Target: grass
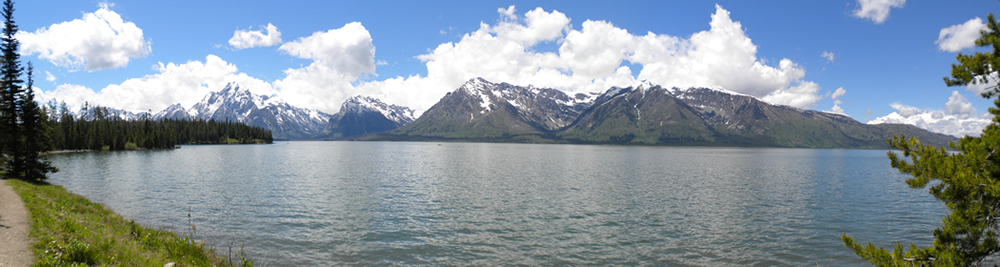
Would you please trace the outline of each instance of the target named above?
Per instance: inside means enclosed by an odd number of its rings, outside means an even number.
[[[127,220],[100,204],[92,202],[81,196],[69,192],[57,185],[32,183],[11,179],[6,182],[21,196],[31,216],[31,226],[30,235],[33,240],[32,248],[37,261],[36,266],[160,266],[172,262],[177,266],[252,266],[253,262],[242,257],[243,253],[237,253],[239,262],[233,262],[227,257],[221,257],[214,253],[214,249],[207,248],[204,244],[193,241],[192,236],[180,236],[168,231],[143,227],[132,220]]]

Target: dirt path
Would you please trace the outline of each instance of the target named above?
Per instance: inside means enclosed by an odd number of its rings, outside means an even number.
[[[30,249],[30,240],[28,235],[29,227],[29,216],[20,197],[14,191],[11,187],[6,185],[6,180],[0,179],[0,244],[4,244],[0,248],[0,266],[29,266],[32,262],[32,253]]]

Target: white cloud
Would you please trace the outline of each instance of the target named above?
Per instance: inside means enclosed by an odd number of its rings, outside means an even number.
[[[835,104],[828,112],[834,113],[837,114],[846,115],[844,111],[840,106],[839,108],[839,104]]]
[[[580,29],[572,28],[569,17],[560,12],[535,8],[518,17],[513,6],[497,9],[502,19],[492,25],[481,22],[479,30],[466,34],[457,42],[444,43],[417,58],[426,62],[427,76],[394,77],[386,80],[361,84],[355,89],[361,93],[376,96],[386,96],[385,101],[412,107],[421,112],[431,106],[444,94],[457,88],[471,78],[482,77],[490,81],[561,89],[569,93],[602,91],[612,86],[626,86],[638,79],[643,79],[665,86],[685,88],[698,86],[720,88],[756,96],[776,104],[789,105],[802,108],[813,106],[822,96],[816,94],[821,90],[819,84],[802,80],[805,74],[804,69],[789,59],[783,59],[775,66],[770,66],[756,56],[757,48],[746,35],[740,23],[731,20],[728,11],[719,6],[711,17],[710,30],[695,33],[688,39],[662,34],[648,33],[644,35],[635,35],[606,21],[583,21]],[[545,42],[559,44],[558,51],[536,51],[535,45]],[[634,77],[626,61],[643,67],[638,75]]]
[[[340,28],[316,33],[280,45],[279,50],[294,57],[312,60],[309,65],[284,70],[286,77],[269,83],[238,73],[236,67],[211,54],[203,62],[194,61],[183,64],[168,64],[158,69],[160,73],[109,86],[96,96],[104,104],[120,102],[120,107],[132,110],[160,109],[178,101],[188,107],[210,91],[221,89],[227,82],[236,81],[245,87],[278,94],[292,105],[335,113],[347,97],[360,94],[378,97],[387,102],[411,107],[422,113],[448,92],[453,91],[471,78],[482,77],[491,81],[560,89],[570,93],[603,91],[612,86],[628,86],[640,78],[668,87],[714,87],[752,95],[773,103],[803,108],[812,107],[822,98],[819,84],[804,80],[805,70],[790,59],[780,59],[775,66],[756,57],[757,47],[745,33],[740,23],[732,20],[729,12],[717,5],[711,17],[709,30],[694,33],[687,38],[651,33],[636,35],[605,21],[585,21],[575,30],[564,13],[536,8],[519,17],[514,6],[497,9],[502,19],[493,24],[481,23],[478,30],[464,34],[459,41],[441,44],[417,58],[426,63],[427,76],[414,75],[367,82],[359,81],[367,75],[376,75],[375,47],[368,31],[358,22],[349,23]],[[535,48],[542,43],[558,45],[557,51],[539,51]],[[642,66],[639,74],[634,76],[629,64]],[[75,92],[68,85],[61,92]],[[172,92],[165,88],[180,88]]]
[[[844,115],[846,115],[845,111],[838,105],[843,104],[843,101],[839,100],[838,98],[846,94],[846,90],[841,87],[840,87],[834,91],[830,96],[830,98],[834,100],[834,104],[828,112]]]
[[[826,59],[831,62],[833,62],[835,58],[835,54],[831,52],[829,52],[825,51],[821,53],[821,57],[825,58]]]
[[[55,90],[47,92],[43,91],[36,91],[36,98],[42,103],[48,102],[49,100],[53,100],[66,103],[74,110],[83,105],[84,102],[89,102],[94,103],[93,100],[97,99],[99,95],[89,88],[79,85],[63,84],[58,86]]]
[[[940,29],[939,38],[935,42],[938,46],[939,50],[950,52],[958,52],[964,49],[975,47],[975,40],[980,37],[980,31],[986,29],[986,26],[980,18],[977,17],[962,24],[952,26]]]
[[[786,105],[796,107],[805,108],[815,106],[815,102],[823,98],[817,94],[821,88],[815,82],[802,82],[795,86],[782,90],[780,89],[772,92],[761,99],[774,104]]]
[[[176,103],[181,103],[184,107],[189,108],[210,92],[221,90],[229,82],[235,82],[257,94],[270,95],[277,93],[269,83],[249,76],[244,73],[239,73],[236,66],[223,60],[216,55],[208,55],[204,62],[198,61],[191,61],[181,64],[170,63],[166,64],[160,63],[154,67],[159,73],[138,78],[129,79],[119,84],[109,85],[97,92],[92,89],[80,85],[66,84],[61,84],[54,90],[40,94],[39,99],[45,102],[52,99],[65,102],[76,109],[85,102],[92,104],[114,107],[136,112],[152,110],[156,112]]]
[[[26,57],[37,53],[40,59],[49,61],[55,65],[68,68],[72,71],[83,69],[87,71],[98,71],[104,69],[126,67],[131,58],[138,58],[147,55],[151,50],[150,42],[144,39],[142,30],[133,23],[124,21],[119,14],[109,9],[108,5],[102,4],[99,10],[92,13],[84,13],[83,18],[56,24],[31,32],[20,32],[16,35],[22,44],[20,53]]]
[[[180,103],[185,107],[190,107],[210,92],[221,90],[228,82],[235,82],[257,94],[270,95],[277,94],[292,105],[335,113],[346,98],[358,94],[351,84],[364,74],[375,74],[374,48],[369,33],[361,24],[355,22],[338,29],[317,33],[282,45],[279,50],[296,57],[314,60],[310,65],[299,68],[285,70],[286,78],[270,82],[264,81],[239,72],[236,66],[214,55],[208,55],[204,61],[190,61],[182,64],[168,63],[154,66],[158,73],[138,78],[129,79],[119,84],[113,84],[98,90],[70,84],[59,85],[56,89],[39,95],[41,100],[56,99],[75,107],[87,102],[134,111],[159,111],[174,103]]]
[[[515,5],[512,5],[507,8],[498,8],[497,12],[498,11],[504,19],[513,20],[517,18],[516,12]]]
[[[310,65],[300,68],[285,70],[286,78],[274,82],[274,87],[281,91],[282,98],[296,106],[321,110],[327,112],[336,112],[346,98],[357,94],[351,83],[357,80],[364,74],[375,74],[376,62],[374,58],[375,50],[370,33],[358,22],[351,22],[338,29],[333,29],[323,32],[317,32],[308,37],[299,38],[294,41],[283,44],[279,50],[296,57],[314,60]]]
[[[926,110],[897,103],[891,104],[892,108],[898,110],[885,116],[879,117],[868,122],[868,124],[881,124],[886,123],[909,124],[935,132],[951,135],[959,137],[967,135],[974,136],[979,136],[984,128],[992,122],[990,115],[977,117],[975,108],[970,104],[966,98],[960,95],[958,91],[954,91],[942,110]]]
[[[846,90],[842,88],[844,87],[840,87],[834,91],[831,96],[831,99],[837,99],[841,96],[842,96],[846,94]]]
[[[961,119],[965,119],[976,116],[976,110],[970,102],[963,96],[957,91],[953,91],[952,95],[949,97],[949,101],[946,103],[943,111],[949,114],[954,115]]]
[[[267,47],[276,45],[282,43],[281,35],[276,26],[269,23],[265,28],[266,34],[261,30],[253,31],[249,29],[245,30],[236,30],[232,38],[228,40],[228,44],[237,50],[256,47]]]
[[[45,71],[46,76],[45,79],[47,81],[52,82],[56,80],[57,78],[52,74],[48,71]]]
[[[872,20],[876,24],[880,24],[889,18],[889,12],[891,8],[902,8],[905,4],[906,0],[857,0],[859,7],[858,9],[854,10],[854,16],[859,18]]]

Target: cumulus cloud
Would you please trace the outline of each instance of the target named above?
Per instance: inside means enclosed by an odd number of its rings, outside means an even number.
[[[328,112],[336,112],[345,98],[358,94],[351,83],[366,74],[375,74],[376,62],[374,58],[375,50],[370,33],[358,22],[351,22],[338,29],[333,29],[323,32],[315,32],[311,36],[299,38],[280,46],[279,50],[292,56],[312,60],[311,64],[303,68],[285,69],[286,78],[274,82],[274,86],[280,91],[283,98],[291,104],[303,107],[322,110]]]
[[[256,47],[267,47],[276,45],[282,43],[281,34],[275,26],[269,23],[265,28],[266,34],[261,30],[254,31],[249,29],[245,30],[236,30],[232,38],[228,40],[228,44],[237,50]]]
[[[859,8],[854,10],[854,16],[859,18],[872,20],[876,24],[880,24],[889,18],[889,12],[891,8],[902,8],[905,4],[906,0],[857,0]]]
[[[364,77],[376,75],[375,47],[368,31],[358,22],[349,23],[340,28],[323,31],[282,44],[278,50],[290,56],[310,60],[308,65],[284,70],[285,77],[269,83],[246,77],[252,85],[236,80],[243,86],[276,93],[292,105],[336,113],[346,97],[360,94],[378,97],[387,102],[407,106],[423,113],[448,92],[453,91],[471,78],[482,77],[490,81],[559,89],[570,93],[601,92],[613,86],[628,86],[638,80],[646,80],[663,86],[680,88],[699,87],[719,88],[755,96],[772,103],[802,108],[812,107],[822,98],[820,85],[804,79],[805,69],[789,59],[781,59],[774,65],[756,57],[757,47],[745,33],[740,23],[731,19],[728,11],[717,5],[711,17],[708,30],[697,32],[686,38],[654,33],[633,34],[606,21],[584,21],[574,28],[569,17],[559,11],[536,8],[519,15],[514,6],[497,9],[500,19],[491,24],[481,22],[479,29],[465,34],[456,42],[443,43],[417,58],[425,63],[428,74],[393,77],[377,81],[361,81]],[[96,96],[103,101],[121,99],[122,106],[131,110],[160,109],[175,102],[189,105],[211,90],[215,90],[242,74],[231,64],[211,55],[205,61],[163,65],[159,73],[107,87]],[[178,92],[164,92],[169,79],[178,79]],[[556,51],[539,51],[539,44],[558,45]],[[66,85],[62,91],[69,93],[79,88]],[[630,66],[642,66],[636,76]]]
[[[840,87],[834,91],[831,95],[830,97],[833,99],[837,99],[841,96],[845,95],[846,94],[846,90],[841,87]]]
[[[144,39],[142,30],[133,23],[124,21],[119,14],[111,10],[107,4],[102,4],[98,10],[92,13],[85,13],[82,18],[56,24],[30,32],[18,32],[17,37],[22,43],[20,54],[26,56],[37,54],[40,59],[46,60],[58,66],[69,68],[72,72],[82,69],[90,72],[113,68],[126,67],[131,58],[138,58],[147,55],[151,50],[150,42]]]
[[[831,62],[833,62],[835,58],[835,54],[831,52],[829,52],[825,51],[821,53],[821,57],[825,58],[826,59]]]
[[[962,24],[954,25],[946,28],[942,28],[939,33],[939,37],[935,42],[938,46],[939,50],[950,52],[958,52],[964,49],[975,47],[975,40],[980,37],[980,31],[986,29],[986,27],[981,18],[976,17]]]
[[[57,78],[52,74],[48,71],[45,71],[46,76],[45,79],[47,81],[52,82],[56,80]]]
[[[846,94],[846,90],[841,87],[840,87],[834,91],[830,96],[830,98],[834,100],[834,104],[832,108],[829,110],[825,112],[827,112],[839,114],[843,115],[847,115],[844,111],[839,105],[844,103],[840,100],[838,98]]]
[[[836,102],[829,112],[837,114],[846,115],[844,111],[840,106],[839,108],[839,99],[838,101],[834,101]]]
[[[185,107],[189,108],[210,92],[222,90],[228,82],[235,82],[257,94],[270,95],[277,93],[269,83],[238,72],[237,67],[214,55],[208,55],[204,61],[191,61],[181,64],[170,63],[166,64],[160,63],[154,66],[158,73],[138,78],[129,79],[119,84],[109,85],[98,91],[80,85],[68,84],[61,84],[54,90],[41,93],[38,98],[44,102],[52,100],[64,102],[77,109],[85,102],[95,105],[114,107],[136,112],[151,110],[156,112],[176,103],[180,103]]]
[[[817,94],[821,89],[818,84],[811,82],[804,82],[787,89],[779,89],[765,96],[761,99],[774,104],[786,105],[796,107],[805,108],[815,106],[815,102],[823,98]]]
[[[711,16],[710,29],[692,34],[688,39],[649,32],[643,35],[636,35],[609,22],[588,20],[581,23],[581,28],[575,30],[570,23],[571,19],[559,11],[546,11],[538,7],[518,16],[513,6],[498,9],[499,20],[494,24],[481,23],[478,30],[463,35],[459,41],[440,44],[429,53],[416,57],[426,63],[427,76],[398,77],[362,84],[354,88],[361,93],[376,96],[386,96],[386,101],[412,107],[419,111],[426,110],[446,93],[455,89],[471,78],[482,77],[491,81],[560,89],[570,93],[603,91],[612,86],[627,86],[637,80],[645,80],[665,86],[684,88],[693,87],[707,87],[720,88],[756,96],[772,103],[804,108],[813,106],[822,96],[817,94],[821,89],[817,83],[803,80],[806,71],[790,59],[781,59],[775,67],[756,57],[757,47],[745,33],[740,23],[732,20],[728,11],[717,5],[715,13]],[[558,50],[553,52],[538,52],[534,47],[541,42],[559,44]],[[634,75],[628,63],[643,66],[638,75]]]
[[[868,124],[881,124],[885,123],[908,124],[923,128],[931,131],[960,137],[968,135],[973,136],[979,136],[984,128],[992,122],[989,116],[983,116],[977,117],[975,109],[969,101],[957,91],[953,92],[945,106],[942,110],[927,110],[896,103],[890,105],[895,111],[885,116],[879,117],[868,122]]]
[[[512,5],[507,8],[506,9],[501,7],[496,11],[501,14],[502,18],[510,20],[513,20],[517,18],[515,5]]]
[[[957,91],[953,91],[952,95],[949,97],[949,101],[946,103],[943,111],[949,114],[954,115],[960,119],[965,119],[977,116],[976,115],[976,110],[973,106],[968,100]]]
[[[354,22],[341,28],[313,34],[282,45],[279,50],[292,56],[312,60],[312,64],[299,68],[285,69],[285,79],[268,82],[241,73],[236,66],[215,55],[207,55],[204,61],[191,61],[184,63],[160,63],[153,67],[158,73],[138,78],[129,79],[119,84],[113,84],[99,90],[78,85],[68,84],[59,85],[56,89],[40,94],[39,98],[45,101],[55,99],[76,107],[86,102],[134,111],[158,111],[178,102],[188,108],[210,92],[221,90],[228,82],[235,82],[257,94],[280,96],[292,105],[335,113],[346,98],[358,94],[351,83],[357,81],[361,75],[374,74],[375,69],[374,50],[369,33],[360,23]]]

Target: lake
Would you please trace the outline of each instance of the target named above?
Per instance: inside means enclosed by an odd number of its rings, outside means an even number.
[[[407,142],[280,142],[270,145],[196,145],[173,150],[53,154],[51,160],[61,171],[48,179],[144,225],[182,232],[196,225],[195,237],[224,252],[243,243],[250,258],[270,266],[350,265],[595,265],[622,264],[741,266],[752,265],[867,265],[840,242],[842,233],[889,248],[899,241],[925,246],[933,243],[932,231],[948,211],[924,189],[910,189],[903,181],[908,177],[891,168],[883,150],[669,147]]]

